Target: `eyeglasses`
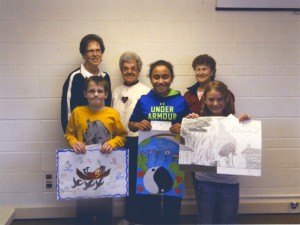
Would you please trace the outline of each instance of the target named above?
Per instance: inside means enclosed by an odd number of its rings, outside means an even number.
[[[86,54],[90,54],[89,55],[96,53],[94,54],[101,54],[102,53],[101,49],[89,49],[91,50],[87,50],[86,53]]]
[[[87,90],[87,93],[91,94],[95,94],[96,93],[101,94],[105,92],[104,90],[100,89],[97,90],[93,89],[89,89],[91,90]]]

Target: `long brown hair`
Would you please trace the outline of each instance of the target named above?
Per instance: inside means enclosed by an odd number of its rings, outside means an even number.
[[[226,116],[230,115],[228,114],[233,114],[235,113],[234,102],[235,101],[234,96],[228,88],[223,82],[219,81],[210,81],[206,86],[202,95],[201,100],[203,103],[201,111],[201,116],[213,116],[212,112],[210,111],[205,102],[207,95],[211,90],[214,90],[219,92],[223,98],[225,102],[225,107],[223,111],[223,115]]]

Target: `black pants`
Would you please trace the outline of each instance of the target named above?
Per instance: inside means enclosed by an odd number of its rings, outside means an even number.
[[[102,198],[100,199],[87,199],[79,200],[77,201],[76,214],[76,224],[84,225],[87,224],[87,225],[94,224],[112,224],[112,199],[110,198]]]
[[[136,222],[144,224],[178,224],[180,219],[180,214],[181,198],[176,197],[172,196],[147,195],[136,195]]]
[[[126,198],[125,203],[125,217],[127,220],[135,222],[136,220],[136,183],[137,163],[138,142],[138,137],[127,137],[125,148],[129,149],[129,196]]]
[[[129,149],[129,197],[126,198],[125,207],[125,217],[126,219],[135,223],[148,224],[175,224],[179,223],[180,215],[181,198],[170,196],[148,195],[144,195],[136,194],[136,180],[137,166],[138,144],[138,137],[128,137],[125,147]]]

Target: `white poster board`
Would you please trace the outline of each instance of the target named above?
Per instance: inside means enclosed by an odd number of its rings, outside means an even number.
[[[201,117],[194,119],[190,119],[184,118],[181,127],[181,132],[182,142],[180,146],[179,157],[179,163],[183,169],[191,166],[195,172],[200,169],[197,166],[217,166],[217,173],[224,174],[242,175],[257,176],[261,176],[261,145],[262,141],[261,130],[261,121],[249,120],[250,121],[239,122],[237,118],[230,114],[228,117]]]
[[[57,161],[57,199],[62,199],[66,200],[75,199],[98,198],[110,198],[128,196],[128,149],[116,149],[110,154],[104,154],[99,151],[99,147],[95,146],[87,150],[86,154],[77,154],[71,149],[60,149],[56,151]]]

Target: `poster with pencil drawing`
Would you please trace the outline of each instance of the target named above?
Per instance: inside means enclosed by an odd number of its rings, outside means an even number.
[[[222,174],[244,175],[255,176],[261,176],[261,145],[262,141],[261,130],[261,121],[249,120],[240,123],[237,118],[230,114],[228,117],[201,117],[194,119],[190,119],[184,118],[181,127],[181,135],[182,139],[179,154],[179,163],[183,169],[198,171],[200,166],[217,166],[217,173]]]
[[[99,151],[99,147],[93,147],[88,149],[86,154],[77,154],[71,149],[60,149],[56,151],[57,171],[57,199],[62,199],[67,200],[74,199],[97,198],[123,197],[128,195],[128,153],[127,149],[116,149],[110,154],[104,154]]]
[[[171,123],[167,124],[161,121],[157,122],[151,121],[152,126],[152,130],[147,132],[139,131],[139,139],[137,165],[137,177],[136,192],[137,194],[156,195],[163,195],[183,197],[184,181],[184,172],[179,169],[178,163],[179,141],[179,135],[172,134],[169,130]]]

